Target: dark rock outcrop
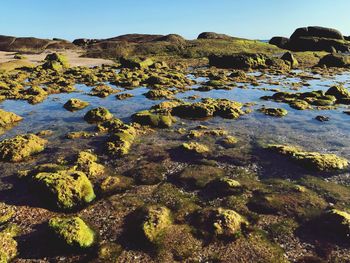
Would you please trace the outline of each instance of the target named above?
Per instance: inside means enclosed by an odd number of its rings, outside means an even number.
[[[274,37],[269,41],[269,45],[270,44],[274,45],[280,48],[285,48],[287,43],[289,42],[289,38],[283,37]]]
[[[315,26],[305,27],[296,29],[294,33],[291,35],[290,39],[282,37],[275,37],[271,39],[269,43],[277,46],[281,48],[287,49],[293,51],[324,51],[332,53],[338,52],[342,52],[342,53],[350,51],[350,42],[348,37],[344,37],[341,32],[335,29]]]
[[[64,40],[58,40],[42,39],[30,37],[18,37],[20,38],[9,36],[0,36],[0,51],[11,51],[22,52],[20,51],[29,52],[41,52],[47,49],[73,49],[77,47],[68,41]]]
[[[350,65],[350,56],[337,54],[330,54],[328,55],[327,55],[322,58],[321,59],[318,65],[318,66],[337,67],[349,67]]]
[[[222,39],[227,40],[232,39],[232,37],[224,34],[221,34],[213,32],[204,32],[198,35],[197,39]]]

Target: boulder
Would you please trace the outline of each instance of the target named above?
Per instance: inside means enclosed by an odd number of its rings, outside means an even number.
[[[57,71],[59,71],[63,69],[68,68],[69,66],[67,58],[63,55],[55,53],[51,53],[53,54],[48,54],[45,59],[46,62],[43,64],[43,68],[45,69],[49,69]]]
[[[92,202],[95,198],[95,195],[92,184],[85,173],[79,171],[71,170],[58,170],[60,171],[46,172],[40,172],[32,177],[34,183],[42,192],[47,194],[47,195],[58,208],[65,210],[71,210],[77,208],[82,205]]]
[[[87,112],[84,117],[84,120],[90,123],[104,122],[113,118],[113,116],[109,111],[109,110],[103,107],[98,107]]]
[[[86,108],[89,104],[89,103],[79,99],[71,98],[73,99],[69,99],[64,105],[64,108],[70,111],[75,111],[80,110]]]
[[[283,49],[286,48],[287,43],[289,42],[289,38],[283,37],[273,37],[269,42],[269,44],[271,44]]]
[[[291,68],[296,68],[299,64],[297,60],[291,52],[286,52],[281,58],[282,60],[286,61],[290,64]]]
[[[327,90],[325,94],[328,95],[333,96],[340,102],[345,99],[350,99],[350,93],[348,89],[341,85],[337,85],[339,86],[333,86]]]
[[[124,68],[136,69],[136,68],[140,69],[147,68],[155,63],[154,62],[152,59],[148,58],[144,59],[140,58],[127,58],[121,57],[120,60],[121,66]]]
[[[132,120],[142,125],[148,125],[153,127],[166,128],[171,127],[175,120],[175,118],[170,115],[161,114],[153,111],[146,110],[133,114],[132,116]]]
[[[338,39],[343,40],[344,38],[340,31],[330,28],[315,26],[308,26],[310,27],[305,27],[296,29],[294,33],[292,34],[290,38],[293,39],[304,37],[312,37],[323,38]]]

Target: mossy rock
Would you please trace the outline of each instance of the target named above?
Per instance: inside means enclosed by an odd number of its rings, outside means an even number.
[[[117,118],[113,118],[113,119],[108,120],[98,124],[97,126],[97,130],[101,132],[110,132],[108,133],[118,132],[122,127],[123,129],[124,124],[121,120]]]
[[[163,128],[167,128],[172,126],[176,119],[170,115],[166,115],[146,110],[134,114],[132,115],[132,119],[133,121],[141,124],[142,125],[148,125],[154,127]]]
[[[206,190],[213,194],[217,196],[225,196],[237,194],[241,194],[243,192],[243,188],[241,184],[236,180],[230,178],[224,177],[216,179],[215,179],[211,181],[205,186]]]
[[[183,143],[180,148],[185,152],[192,154],[198,154],[200,155],[205,154],[210,152],[210,149],[205,145],[195,142],[191,142],[187,143]]]
[[[327,231],[331,231],[331,233],[329,234],[335,235],[347,240],[349,243],[350,239],[350,213],[336,209],[332,209],[324,213],[320,220],[321,220],[321,224],[325,226],[325,230]]]
[[[20,121],[24,119],[22,117],[17,115],[14,113],[5,111],[1,109],[0,110],[0,127],[5,127],[12,124]]]
[[[119,59],[122,67],[127,68],[134,69],[138,68],[139,69],[148,68],[148,67],[153,65],[154,63],[154,61],[153,60],[149,58],[145,59],[139,58],[138,57],[128,58],[123,57]]]
[[[96,234],[81,218],[77,217],[67,217],[69,218],[54,217],[49,220],[49,227],[55,234],[57,236],[67,245],[71,247],[83,249],[89,248],[95,245],[96,239]]]
[[[41,138],[33,134],[27,134],[23,135],[18,135],[10,139],[6,139],[0,142],[0,160],[4,161],[17,162],[23,161],[26,158],[40,152],[44,150],[47,143],[47,140]]]
[[[291,107],[298,110],[306,110],[311,108],[310,104],[307,102],[303,100],[296,100],[294,101],[293,101],[289,104],[290,106]]]
[[[109,120],[113,118],[113,116],[109,111],[109,110],[103,107],[98,107],[87,112],[85,116],[84,115],[84,120],[90,123],[94,123],[103,122]]]
[[[129,93],[124,93],[116,95],[116,99],[121,100],[123,100],[134,97],[134,95]]]
[[[275,117],[282,117],[287,115],[288,113],[288,111],[284,109],[280,108],[262,108],[258,110],[266,115],[272,116]]]
[[[123,247],[120,245],[116,243],[107,242],[100,245],[99,244],[98,253],[98,260],[100,260],[102,262],[115,262],[119,256],[120,256],[123,251]]]
[[[80,110],[86,108],[89,104],[89,103],[79,99],[71,98],[73,99],[69,99],[64,105],[64,108],[70,111],[75,111]]]
[[[145,209],[145,216],[141,226],[142,228],[143,233],[147,240],[151,242],[152,243],[156,243],[159,238],[163,233],[172,223],[171,211],[168,208],[160,206],[150,206]]]
[[[95,198],[95,195],[92,184],[88,178],[85,173],[79,171],[67,170],[62,170],[54,172],[41,172],[33,176],[33,180],[36,185],[43,191],[48,194],[51,200],[55,203],[57,207],[65,210],[69,210],[77,208],[82,205],[92,202]]]
[[[219,141],[220,144],[226,148],[232,148],[236,146],[238,142],[238,139],[236,137],[228,135],[229,136],[227,136]]]
[[[203,103],[195,103],[191,104],[182,104],[173,108],[172,111],[173,115],[185,118],[198,119],[211,117],[213,116],[215,111],[215,107],[212,105],[207,105]]]
[[[55,53],[51,53],[53,54],[48,54],[45,59],[45,63],[41,66],[45,69],[50,69],[56,71],[60,71],[64,69],[69,67],[68,61],[66,57],[63,55]]]
[[[93,88],[92,87],[91,93],[90,91],[89,95],[94,96],[101,97],[99,98],[104,98],[112,94],[121,91],[119,90],[113,89],[113,88],[109,86],[104,84],[101,84],[97,86]]]
[[[15,212],[14,207],[8,205],[4,203],[0,203],[0,225],[4,225],[3,224],[8,222],[15,214]]]
[[[327,90],[325,94],[328,95],[334,96],[337,100],[348,99],[350,98],[350,91],[349,93],[348,89],[341,85],[337,85],[339,86],[333,86]]]
[[[211,208],[206,208],[194,215],[195,219],[195,224],[200,230],[202,235],[209,237],[209,236],[218,238],[229,239],[236,238],[240,235],[242,228],[248,226],[248,221],[242,216],[233,210],[220,208],[215,209]]]
[[[171,99],[173,96],[175,92],[167,89],[151,89],[147,93],[143,94],[149,99],[165,99],[163,98]]]
[[[166,167],[161,163],[145,162],[141,162],[143,163],[138,164],[136,168],[135,168],[128,172],[133,176],[133,177],[137,183],[141,184],[150,185],[158,184],[159,183],[165,179],[165,175],[167,171]]]
[[[0,262],[3,263],[11,262],[17,255],[18,251],[17,250],[17,245],[18,245],[15,239],[13,238],[13,234],[5,229],[6,230],[1,231],[0,234]]]
[[[80,151],[78,155],[75,164],[76,165],[76,169],[85,173],[90,179],[98,177],[104,174],[106,170],[104,166],[98,163],[97,164],[98,158],[95,154],[94,154],[88,151]]]
[[[348,167],[349,163],[347,159],[338,156],[334,154],[324,154],[316,152],[309,152],[305,151],[298,147],[287,145],[268,145],[267,148],[272,150],[278,153],[286,156],[300,164],[306,168],[311,170],[322,171],[327,171],[342,170]]]
[[[136,137],[136,130],[132,126],[123,124],[119,129],[118,129],[114,131],[113,132],[110,136],[106,144],[106,149],[109,154],[112,155],[119,157],[123,156],[129,153],[129,152],[134,141]]]

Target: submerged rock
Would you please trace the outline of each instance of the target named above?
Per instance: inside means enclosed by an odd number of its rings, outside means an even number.
[[[284,109],[280,108],[262,108],[258,110],[266,115],[277,117],[282,117],[287,115],[288,113],[288,111]]]
[[[309,169],[319,171],[324,171],[341,170],[347,168],[349,164],[347,159],[345,159],[334,154],[324,154],[316,152],[308,152],[304,151],[300,148],[294,146],[286,145],[268,145],[267,148],[286,156],[299,163],[303,166]]]
[[[15,162],[19,162],[30,156],[43,151],[47,143],[47,140],[41,138],[33,134],[26,134],[24,135],[18,135],[12,138],[4,140],[0,142],[0,160],[5,161]]]
[[[142,125],[149,125],[153,127],[166,128],[171,127],[172,125],[176,120],[175,118],[170,115],[163,114],[152,111],[146,110],[133,114],[132,116],[132,120]]]
[[[77,248],[84,249],[91,247],[95,244],[96,240],[96,234],[81,218],[77,217],[73,217],[65,218],[56,217],[49,220],[49,226],[58,237],[62,240],[69,246]]]
[[[79,171],[69,170],[58,170],[60,171],[46,172],[40,172],[33,176],[33,180],[36,185],[51,198],[54,203],[60,208],[66,210],[70,210],[91,202],[95,199],[95,195],[92,184],[88,178],[85,173]]]
[[[87,112],[85,116],[84,115],[84,120],[90,123],[102,122],[105,121],[109,120],[113,118],[113,116],[109,111],[109,110],[103,107],[98,107]]]
[[[73,99],[69,99],[64,105],[64,108],[70,111],[75,111],[80,110],[86,108],[89,104],[89,103],[79,99],[71,98]]]

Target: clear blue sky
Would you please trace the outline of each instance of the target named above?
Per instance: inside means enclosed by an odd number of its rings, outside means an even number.
[[[189,39],[195,38],[200,32],[211,31],[229,34],[233,36],[244,37],[254,39],[267,39],[276,35],[288,36],[298,27],[310,25],[317,25],[337,28],[342,31],[344,35],[350,35],[350,0],[121,0],[1,0],[0,7],[0,34],[6,35],[43,37],[48,38],[57,37],[72,40],[79,37],[94,38],[106,38],[128,33],[155,33],[159,34],[178,33]]]

